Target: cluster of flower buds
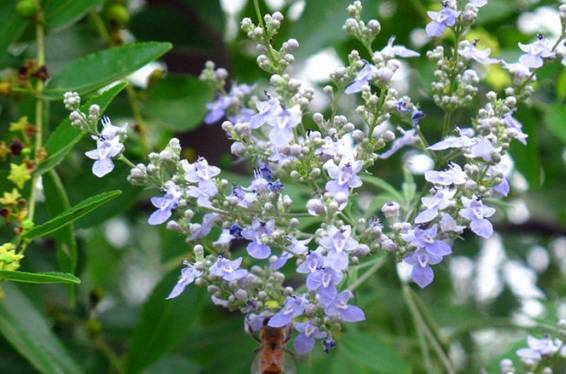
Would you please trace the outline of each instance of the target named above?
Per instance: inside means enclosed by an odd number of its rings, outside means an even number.
[[[227,71],[208,63],[200,77],[218,91],[215,101],[209,104],[205,122],[212,124],[224,120],[222,127],[232,141],[232,154],[253,161],[256,168],[248,186],[232,185],[221,176],[221,170],[200,157],[194,162],[182,159],[180,142],[173,138],[162,152],[149,154],[149,163],[134,165],[128,178],[131,183],[159,189],[162,195],[151,198],[154,209],[147,222],[153,225],[165,224],[195,245],[169,298],[178,297],[189,283],[206,286],[214,303],[246,314],[246,329],[256,332],[266,320],[271,327],[293,326],[298,333],[294,346],[300,354],[310,351],[318,340],[326,351],[335,345],[334,338],[345,323],[365,320],[364,312],[350,302],[353,287],[347,283],[351,272],[388,254],[412,266],[412,280],[423,288],[435,278],[432,268],[452,252],[453,242],[467,229],[484,239],[491,236],[494,228],[489,220],[496,210],[485,204],[486,198],[508,195],[504,159],[512,139],[525,143],[527,138],[513,114],[533,77],[532,73],[514,82],[500,99],[493,91],[486,94],[478,111],[470,119],[470,126],[453,130],[449,114],[446,118],[443,138],[431,145],[419,130],[424,114],[409,96],[400,96],[390,83],[400,64],[399,58],[418,57],[419,53],[394,43],[394,37],[379,51],[371,46],[380,29],[378,21],[361,21],[362,5],[358,0],[347,8],[351,16],[343,27],[364,45],[371,61],[364,61],[356,50],[349,53],[349,65],[338,69],[330,76],[336,87],[326,86],[323,92],[331,97],[331,115],[312,114],[315,129],[306,130],[303,118],[315,93],[285,71],[293,59],[291,52],[299,44],[292,38],[277,51],[270,43],[284,19],[280,13],[265,16],[257,27],[249,18],[242,21],[242,28],[259,47],[258,66],[272,74],[267,88],[234,83],[227,91]],[[376,218],[367,219],[355,214],[373,215],[357,204],[355,196],[363,187],[364,178],[372,178],[369,167],[409,146],[430,155],[438,169],[425,172],[426,190],[385,203],[382,208],[383,224]],[[476,94],[479,77],[473,68],[495,62],[488,49],[478,49],[475,43],[460,40],[448,57],[441,46],[428,55],[437,62],[435,101],[447,114],[470,103]],[[432,22],[426,27],[429,36],[441,36],[448,27],[462,37],[485,0],[470,0],[463,9],[458,9],[455,1],[444,1],[441,12],[429,12]],[[555,56],[562,39],[550,48],[540,40],[534,45],[520,45],[525,53],[517,64],[534,69]],[[359,95],[362,103],[349,113],[340,114],[338,104],[340,94]],[[90,119],[78,110],[78,98],[69,93],[64,99],[78,126]],[[120,134],[108,121],[100,135],[93,124],[83,127],[108,143],[107,133]],[[295,288],[286,285],[283,266],[305,281],[303,286]],[[107,151],[105,161],[121,152],[124,147]],[[234,254],[243,242],[246,253]]]
[[[532,336],[528,336],[527,341],[527,347],[518,349],[516,353],[522,363],[526,373],[539,373],[548,374],[559,373],[553,369],[563,367],[566,362],[566,344],[563,342],[566,337],[566,320],[559,320],[557,327],[558,337],[554,338],[548,335],[539,339]],[[513,374],[517,372],[511,359],[503,359],[500,364],[501,374]]]
[[[65,108],[71,112],[69,116],[72,126],[77,128],[90,134],[92,139],[96,141],[96,149],[86,152],[85,155],[94,161],[92,168],[93,174],[100,178],[111,172],[114,168],[114,164],[112,159],[120,155],[124,150],[124,142],[127,136],[127,124],[122,126],[114,126],[108,117],[102,117],[102,130],[98,131],[98,123],[100,119],[100,107],[94,104],[89,107],[88,114],[81,111],[80,106],[80,96],[75,92],[66,92],[64,95],[64,102]]]

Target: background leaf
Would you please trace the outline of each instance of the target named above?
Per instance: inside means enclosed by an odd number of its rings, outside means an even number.
[[[0,271],[0,279],[8,280],[17,282],[42,284],[55,283],[80,284],[80,279],[71,274],[67,273],[55,272],[46,272],[34,273],[18,271]]]
[[[44,236],[58,230],[63,227],[82,217],[120,195],[122,191],[108,191],[89,198],[76,205],[57,216],[44,223],[34,227],[22,236],[26,239],[32,239],[37,237]]]
[[[171,43],[159,42],[144,42],[142,43],[132,43],[119,47],[112,48],[97,52],[75,60],[71,62],[63,69],[55,74],[47,83],[44,95],[54,99],[60,99],[65,91],[75,91],[81,94],[89,93],[114,81],[122,78],[160,57],[172,47]]]
[[[147,94],[148,98],[143,107],[144,114],[155,126],[159,128],[163,127],[179,131],[186,131],[195,128],[201,121],[206,112],[206,103],[212,101],[213,97],[212,91],[208,85],[194,77],[190,76],[176,75],[168,75],[167,77],[148,89]]]
[[[0,330],[2,334],[18,352],[22,355],[40,372],[47,374],[70,374],[82,372],[76,362],[71,358],[62,344],[52,331],[48,323],[27,298],[16,286],[9,284],[2,284],[7,296],[0,301]]]
[[[26,28],[29,23],[29,21],[17,13],[16,8],[17,1],[4,1],[0,3],[0,55],[4,54],[12,43],[19,38]]]
[[[104,0],[48,0],[44,6],[44,15],[48,29],[59,29],[70,25],[79,20],[87,14],[89,10],[104,3]]]
[[[130,350],[128,357],[128,373],[137,373],[173,349],[187,334],[194,320],[197,316],[202,306],[206,296],[205,290],[190,285],[181,296],[171,300],[165,299],[179,278],[179,270],[176,269],[163,278],[161,282],[157,285],[148,300],[144,305],[132,335]]]

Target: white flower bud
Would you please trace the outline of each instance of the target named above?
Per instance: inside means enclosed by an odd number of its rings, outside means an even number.
[[[389,222],[392,223],[397,221],[399,215],[400,205],[396,202],[388,202],[383,205],[383,206],[381,210],[384,215]]]
[[[325,213],[325,206],[323,202],[319,199],[310,199],[309,201],[308,199],[306,206],[308,213],[314,216],[317,216]]]

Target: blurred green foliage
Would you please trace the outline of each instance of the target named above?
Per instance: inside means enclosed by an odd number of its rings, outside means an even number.
[[[80,286],[30,285],[2,282],[6,295],[0,302],[0,373],[144,372],[149,373],[247,373],[254,357],[255,341],[244,333],[242,318],[219,309],[207,302],[204,290],[193,288],[175,301],[163,300],[176,279],[182,258],[191,247],[171,231],[146,225],[148,193],[125,184],[126,168],[123,164],[104,180],[94,177],[83,154],[91,146],[67,121],[60,95],[70,88],[88,96],[118,122],[129,121],[136,134],[127,146],[134,159],[149,149],[160,149],[174,133],[180,137],[190,159],[201,153],[217,163],[232,164],[221,128],[199,126],[213,94],[195,76],[209,58],[228,69],[236,81],[263,85],[267,76],[255,66],[254,47],[236,30],[240,17],[254,15],[250,1],[236,14],[226,14],[219,0],[149,1],[141,7],[119,0],[42,0],[47,31],[47,69],[51,77],[44,94],[49,100],[46,146],[49,157],[39,166],[43,176],[45,202],[39,203],[35,221],[43,223],[94,195],[119,188],[123,194],[84,218],[66,216],[68,225],[29,246],[21,271],[35,272],[63,271],[76,274],[82,281]],[[510,150],[517,170],[528,182],[528,191],[513,190],[511,199],[524,201],[531,213],[527,221],[507,223],[510,207],[503,207],[497,226],[508,259],[526,263],[534,245],[540,245],[552,262],[538,274],[538,287],[545,291],[544,310],[538,317],[541,324],[551,325],[556,322],[558,306],[566,303],[564,252],[552,252],[550,243],[566,235],[565,182],[566,105],[566,72],[560,64],[548,66],[539,76],[538,91],[531,103],[517,114],[530,138],[526,147],[516,143]],[[356,291],[356,302],[367,311],[367,322],[350,328],[339,340],[339,347],[328,355],[318,352],[298,363],[300,373],[421,373],[425,368],[413,322],[405,304],[394,264],[390,262]],[[497,373],[500,358],[512,356],[529,331],[515,326],[511,318],[521,310],[521,300],[505,282],[494,296],[482,301],[472,296],[478,286],[472,278],[456,288],[446,264],[438,269],[436,284],[418,293],[429,309],[431,320],[441,328],[442,340],[452,348],[462,372],[477,372],[481,367]],[[280,40],[293,37],[300,41],[298,68],[310,55],[331,48],[344,63],[351,48],[361,48],[340,29],[346,15],[347,0],[307,0],[300,18],[285,22]],[[521,33],[515,24],[518,16],[556,1],[493,0],[481,10],[476,31],[480,40],[506,59],[517,58],[517,42],[526,42],[535,36]],[[16,12],[15,1],[1,1],[0,10],[0,77],[10,77],[29,59],[36,57],[33,21]],[[393,34],[401,44],[411,46],[411,33],[426,24],[426,10],[439,5],[434,1],[404,0],[364,1],[367,17],[379,18],[383,30],[376,43],[383,46]],[[408,80],[408,93],[427,115],[421,125],[429,140],[440,136],[440,117],[431,100],[432,65],[424,56],[414,61]],[[367,182],[377,192],[370,209],[376,211],[392,192],[381,180],[399,189],[404,181],[400,168],[400,155],[379,164],[374,174],[381,179]],[[33,99],[15,92],[12,97],[0,97],[0,140],[11,141],[7,125],[25,114],[34,122]],[[168,71],[154,73],[147,88],[120,85],[100,96],[92,95],[96,89],[122,78],[162,56]],[[468,236],[456,246],[458,255],[476,262],[482,243]],[[501,340],[478,344],[477,332],[491,329]],[[498,89],[505,76],[491,70],[486,72],[492,89]],[[0,244],[9,240],[13,233],[0,221]],[[284,1],[283,14],[297,6],[296,1]],[[302,204],[300,188],[292,194],[296,204]],[[249,170],[233,164],[232,171],[249,174]],[[137,41],[120,46],[115,37]],[[0,180],[5,180],[7,169],[0,169]],[[0,194],[12,187],[0,184]],[[503,277],[501,266],[494,273]],[[456,120],[465,121],[466,113]]]

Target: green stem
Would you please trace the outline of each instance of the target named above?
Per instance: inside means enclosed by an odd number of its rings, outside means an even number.
[[[255,11],[258,21],[258,23],[263,30],[263,43],[267,51],[268,56],[274,68],[276,73],[281,73],[279,64],[269,40],[269,38],[261,12],[259,4],[259,0],[254,0],[254,7]]]
[[[361,285],[378,271],[385,263],[387,258],[386,256],[382,256],[361,276],[346,289],[353,292],[357,287]]]
[[[35,0],[36,10],[37,8],[35,21],[37,65],[41,67],[45,65],[45,32],[43,20],[43,14],[41,8],[40,0]],[[35,143],[34,147],[35,153],[34,158],[37,163],[37,153],[42,149],[43,131],[43,120],[45,104],[43,99],[37,97],[36,101],[35,112]],[[31,181],[31,190],[28,202],[28,213],[27,218],[32,221],[33,221],[37,196],[37,189],[36,187],[39,176],[34,174]],[[42,80],[38,79],[35,90],[38,94],[41,94],[44,88],[44,84]]]
[[[410,312],[412,315],[417,329],[420,328],[428,340],[447,373],[451,374],[455,374],[456,372],[448,356],[439,342],[436,338],[434,334],[430,329],[416,304],[412,293],[409,287],[405,283],[403,286],[403,295]]]
[[[120,359],[101,336],[97,336],[92,339],[99,351],[104,354],[109,361],[119,374],[125,373],[122,362]]]

